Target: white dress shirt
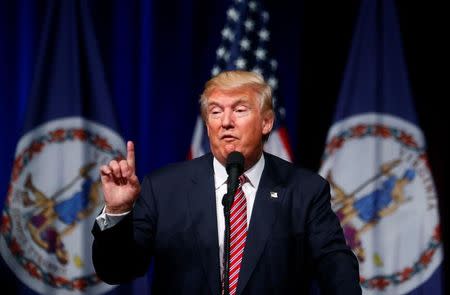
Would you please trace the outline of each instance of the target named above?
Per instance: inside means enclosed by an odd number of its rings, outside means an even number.
[[[228,176],[226,169],[215,157],[213,163],[215,187],[216,209],[217,216],[218,234],[220,261],[220,267],[221,275],[223,272],[223,262],[224,242],[225,220],[222,203],[222,199],[227,190],[227,184],[226,184]],[[262,155],[255,165],[246,171],[244,173],[248,180],[242,187],[244,193],[247,201],[247,229],[250,225],[251,215],[257,190],[265,164],[264,154]],[[130,212],[126,212],[121,214],[114,214],[106,213],[104,207],[102,212],[96,219],[96,221],[102,231],[115,225],[126,216]]]
[[[223,272],[223,261],[224,243],[225,219],[223,210],[222,199],[227,190],[227,184],[226,184],[228,176],[226,169],[215,157],[213,163],[215,184],[217,221],[218,229],[218,234],[220,261],[220,267],[221,275]],[[247,203],[247,229],[250,225],[251,215],[257,190],[264,167],[265,162],[264,155],[262,155],[256,164],[246,171],[244,173],[248,180],[242,187],[242,189],[245,195]]]
[[[129,211],[119,214],[107,213],[105,211],[106,205],[104,207],[101,214],[100,215],[96,217],[96,221],[102,231],[109,228],[113,227],[115,225],[121,220],[128,214],[132,211]]]

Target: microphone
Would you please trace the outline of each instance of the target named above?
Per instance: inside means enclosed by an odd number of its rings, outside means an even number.
[[[234,196],[239,184],[239,179],[238,181],[239,176],[243,173],[244,167],[244,157],[241,152],[233,151],[227,156],[226,170],[228,174],[228,180],[227,195],[230,196]]]
[[[223,260],[224,264],[223,279],[223,287],[224,285],[223,294],[225,295],[229,295],[229,282],[230,260],[230,212],[231,206],[234,200],[234,196],[239,184],[239,176],[243,173],[244,167],[244,157],[241,152],[234,151],[229,154],[227,158],[226,169],[228,174],[227,187],[227,193],[223,196],[222,203],[224,207],[225,228],[224,239],[224,254]]]

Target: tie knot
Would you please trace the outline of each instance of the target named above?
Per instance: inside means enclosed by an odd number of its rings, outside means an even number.
[[[243,174],[239,176],[239,184],[242,185],[248,181],[248,179],[246,175],[244,174]]]

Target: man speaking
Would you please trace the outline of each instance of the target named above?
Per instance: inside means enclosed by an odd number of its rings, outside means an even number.
[[[261,76],[255,73],[242,71],[228,71],[219,74],[207,82],[200,100],[202,116],[206,125],[212,153],[190,161],[171,165],[146,176],[140,184],[135,172],[134,143],[127,142],[127,160],[113,161],[100,168],[106,206],[94,225],[93,261],[97,273],[101,279],[110,284],[123,283],[145,274],[152,257],[154,258],[154,276],[152,294],[168,294],[217,295],[223,293],[249,295],[280,294],[307,294],[312,279],[316,279],[323,294],[360,294],[358,262],[346,244],[340,224],[330,205],[330,189],[328,183],[318,175],[296,167],[290,163],[263,151],[263,146],[271,131],[274,121],[271,89]],[[233,157],[242,154],[242,174],[236,175],[233,196],[229,193],[232,180],[228,175]],[[224,218],[223,203],[230,199],[228,220]]]

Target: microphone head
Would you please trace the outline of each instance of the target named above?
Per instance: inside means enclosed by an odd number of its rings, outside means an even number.
[[[230,169],[231,169],[234,167],[238,169],[238,175],[242,174],[242,173],[244,169],[244,162],[245,160],[243,154],[239,152],[235,151],[234,151],[230,153],[227,158],[226,169],[228,174],[230,173]]]

